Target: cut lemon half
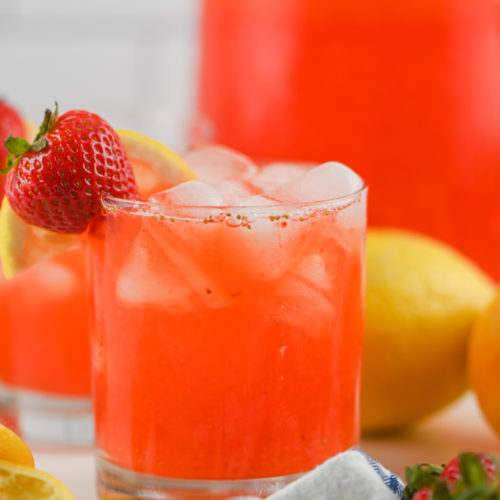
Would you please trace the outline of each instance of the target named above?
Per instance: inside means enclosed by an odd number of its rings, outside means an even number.
[[[0,460],[3,460],[29,467],[34,467],[34,460],[31,451],[27,445],[19,436],[6,426],[0,424]]]
[[[16,464],[4,460],[0,460],[0,498],[12,500],[74,500],[74,498],[66,486],[59,480],[49,474],[30,467]]]
[[[78,244],[79,240],[78,236],[54,232],[28,224],[14,212],[5,196],[0,211],[0,257],[5,277],[10,278],[41,261]],[[117,130],[133,169],[136,180],[141,195],[145,200],[154,192],[163,190],[188,180],[196,179],[195,175],[189,168],[185,161],[163,144],[137,132],[126,130]]]
[[[132,165],[139,190],[142,197],[146,199],[153,193],[169,188],[185,181],[192,180],[197,178],[183,159],[163,144],[137,132],[120,129],[116,131],[124,145],[127,156]]]
[[[9,279],[24,270],[41,261],[78,244],[79,238],[78,236],[54,232],[29,224],[16,214],[8,201],[7,197],[4,197],[0,210],[0,258],[3,268],[4,276]]]

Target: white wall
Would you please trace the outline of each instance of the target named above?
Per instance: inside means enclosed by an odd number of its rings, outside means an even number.
[[[42,118],[43,110],[57,100],[62,111],[76,108],[92,110],[107,119],[115,126],[139,130],[167,141],[168,128],[184,120],[179,117],[190,113],[194,105],[199,9],[198,0],[0,0],[0,95],[19,107],[23,114],[38,123]]]

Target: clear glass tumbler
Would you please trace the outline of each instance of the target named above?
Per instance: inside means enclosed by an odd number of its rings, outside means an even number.
[[[357,444],[359,436],[359,393],[363,312],[363,264],[365,231],[366,191],[364,187],[349,195],[324,201],[286,205],[223,207],[173,207],[167,204],[109,199],[104,201],[105,217],[90,230],[88,242],[94,316],[93,335],[93,370],[98,476],[100,498],[149,498],[154,499],[225,498],[245,494],[266,496],[332,456]]]
[[[1,325],[0,336],[3,347],[0,354],[0,420],[16,430],[29,442],[54,445],[89,446],[93,445],[93,423],[91,402],[89,318],[85,272],[85,253],[82,246],[76,246],[41,262],[15,276],[11,279],[0,281]]]

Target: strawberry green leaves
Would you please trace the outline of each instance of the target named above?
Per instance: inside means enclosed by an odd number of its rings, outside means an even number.
[[[407,485],[404,492],[404,500],[500,500],[499,466],[497,457],[490,454],[465,452],[454,458],[445,466],[421,464],[413,468],[407,467],[406,472]]]
[[[48,133],[54,128],[58,117],[58,105],[56,101],[54,113],[48,109],[45,110],[44,119],[34,140],[31,144],[25,139],[20,137],[14,137],[10,136],[5,140],[4,145],[7,150],[10,154],[7,158],[5,168],[0,169],[0,174],[7,174],[12,168],[16,166],[23,155],[30,150],[38,153],[49,145],[46,135]]]

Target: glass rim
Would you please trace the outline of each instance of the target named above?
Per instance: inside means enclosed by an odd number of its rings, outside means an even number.
[[[147,215],[150,211],[152,216],[157,216],[160,214],[167,216],[173,215],[177,218],[193,218],[188,216],[179,217],[179,211],[187,210],[197,212],[201,214],[206,211],[212,212],[215,211],[223,212],[227,211],[248,212],[257,212],[268,211],[272,212],[281,211],[295,211],[321,209],[334,209],[339,210],[349,206],[363,195],[369,189],[364,180],[360,178],[362,185],[356,190],[348,194],[325,199],[305,202],[279,202],[275,204],[249,205],[193,205],[171,204],[159,201],[149,201],[126,199],[119,198],[111,196],[106,196],[101,199],[101,204],[105,214],[118,212],[127,213],[131,212],[142,215]]]

